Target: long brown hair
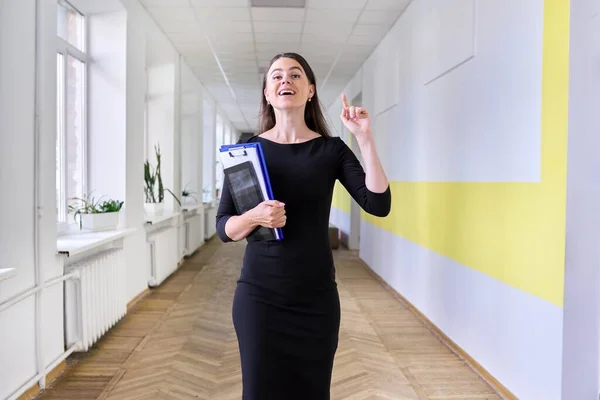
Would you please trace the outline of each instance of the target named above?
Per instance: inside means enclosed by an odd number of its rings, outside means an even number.
[[[314,85],[314,94],[309,103],[308,101],[305,108],[304,117],[308,128],[325,137],[331,137],[330,131],[319,100],[317,91],[316,78],[312,69],[304,57],[296,53],[289,52],[278,54],[272,58],[265,70],[263,81],[261,96],[261,102],[259,120],[259,130],[258,135],[275,127],[275,114],[273,109],[267,102],[264,93],[266,86],[268,72],[275,61],[281,58],[288,58],[293,59],[299,63],[305,72],[310,84]]]

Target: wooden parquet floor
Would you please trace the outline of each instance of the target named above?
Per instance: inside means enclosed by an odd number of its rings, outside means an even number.
[[[244,248],[244,243],[223,245],[214,238],[161,286],[142,299],[131,311],[88,352],[72,356],[66,371],[51,387],[39,395],[39,399],[117,400],[142,399],[181,399],[239,400],[241,396],[241,377],[236,338],[231,319],[231,306]],[[336,356],[331,392],[332,400],[439,399],[491,400],[501,398],[460,359],[438,340],[422,323],[372,276],[351,252],[341,250],[335,252],[339,290],[342,301],[342,318],[339,349]]]

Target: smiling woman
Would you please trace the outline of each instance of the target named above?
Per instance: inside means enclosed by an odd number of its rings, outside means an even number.
[[[216,222],[218,235],[224,242],[244,240],[258,227],[283,228],[284,239],[280,241],[248,240],[241,273],[234,297],[233,320],[239,342],[243,383],[243,400],[274,399],[299,400],[328,400],[334,359],[337,348],[340,322],[340,304],[329,237],[329,216],[335,182],[339,180],[362,208],[370,214],[382,217],[390,213],[391,195],[388,182],[377,155],[366,110],[345,105],[340,117],[348,129],[356,136],[366,167],[366,174],[354,153],[340,138],[330,136],[318,98],[314,73],[304,58],[296,53],[284,53],[273,58],[265,73],[261,111],[261,134],[248,140],[261,143],[276,200],[263,202],[253,209],[241,215],[237,212],[230,193],[226,176]]]
[[[263,94],[260,111],[261,118],[259,132],[266,132],[272,129],[276,122],[276,112],[280,110],[297,109],[306,105],[304,111],[304,118],[307,127],[318,134],[327,137],[331,137],[319,100],[316,89],[316,76],[308,63],[301,55],[294,53],[283,53],[275,56],[270,62],[265,71],[263,82]]]

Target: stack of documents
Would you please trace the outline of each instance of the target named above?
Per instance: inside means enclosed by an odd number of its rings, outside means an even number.
[[[261,143],[242,143],[231,145],[223,145],[220,149],[220,156],[222,163],[226,182],[238,214],[240,215],[252,209],[265,200],[274,200],[273,194],[263,153]],[[247,237],[248,241],[280,240],[284,237],[281,228],[273,228],[260,227]]]

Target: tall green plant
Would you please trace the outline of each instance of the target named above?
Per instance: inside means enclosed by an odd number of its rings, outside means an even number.
[[[171,194],[177,203],[181,206],[181,203],[177,196],[168,188],[164,188],[161,171],[161,159],[162,157],[159,145],[154,145],[157,163],[156,168],[152,168],[148,160],[144,163],[144,171],[145,193],[146,203],[162,203],[164,199],[164,192],[167,191]]]
[[[144,164],[144,177],[145,185],[144,189],[145,193],[146,203],[157,203],[155,195],[156,174],[152,170],[152,168],[147,160]]]

